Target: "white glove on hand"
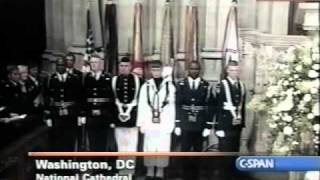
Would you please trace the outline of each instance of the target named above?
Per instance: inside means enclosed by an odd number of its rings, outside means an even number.
[[[177,127],[178,128],[175,128],[174,132],[176,136],[180,136],[181,134],[181,128]]]
[[[109,128],[115,128],[115,124],[113,123],[112,122],[109,126],[111,127]]]
[[[205,128],[202,133],[202,136],[205,137],[209,136],[211,132],[211,130],[206,128]]]
[[[47,126],[50,127],[52,127],[52,120],[50,119],[48,119],[45,121]]]
[[[78,126],[82,126],[82,125],[86,124],[86,117],[78,117]]]
[[[222,130],[218,130],[217,132],[216,130],[216,135],[219,137],[225,137],[225,132]]]

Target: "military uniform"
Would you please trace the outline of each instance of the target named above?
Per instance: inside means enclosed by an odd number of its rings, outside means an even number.
[[[244,126],[245,128],[245,104],[246,92],[244,84],[240,81],[233,82],[232,78],[227,78],[222,80],[217,90],[216,94],[217,110],[216,119],[217,123],[215,127],[216,130],[223,130],[225,133],[225,137],[219,137],[219,147],[220,151],[239,152],[241,131]]]
[[[114,108],[114,98],[111,83],[112,79],[111,75],[106,73],[102,72],[96,75],[92,72],[86,75],[84,79],[84,87],[86,102],[85,110],[87,119],[86,122],[86,126],[89,138],[90,151],[106,151],[107,141],[107,137],[109,126],[113,122]]]
[[[52,150],[65,151],[73,151],[75,147],[75,143],[77,136],[77,124],[78,126],[77,118],[79,115],[79,111],[81,106],[79,101],[81,97],[82,88],[81,81],[78,75],[66,73],[62,74],[56,73],[51,76],[49,80],[48,91],[48,95],[50,99],[49,110],[50,108],[50,117],[52,120],[52,126],[53,126],[50,140],[52,146]]]
[[[228,77],[222,80],[220,84],[217,86],[216,93],[216,101],[217,105],[216,120],[217,121],[215,127],[216,131],[224,131],[224,136],[218,137],[219,141],[219,151],[226,152],[239,152],[240,146],[240,141],[242,129],[245,127],[245,106],[246,92],[244,84],[240,80],[235,81]],[[236,156],[232,157],[224,157],[219,164],[220,170],[220,174],[222,177],[222,179],[228,180],[233,178],[237,175],[237,171],[235,166]]]
[[[209,113],[209,107],[210,101],[212,97],[211,88],[208,82],[200,78],[193,79],[190,77],[188,77],[183,80],[177,83],[176,100],[176,127],[181,129],[181,151],[186,152],[194,151],[197,152],[201,152],[202,150],[204,138],[202,135],[203,129],[212,129],[213,121],[211,114],[213,113]],[[199,164],[195,163],[200,161],[199,159],[193,158],[187,158],[183,160],[183,179],[198,179],[199,171]]]
[[[171,134],[174,129],[175,125],[175,119],[176,115],[175,106],[175,93],[176,89],[171,81],[167,79],[163,79],[159,84],[155,79],[151,79],[142,85],[139,98],[138,117],[137,124],[140,129],[144,134],[144,141],[143,150],[146,152],[163,152],[171,150]],[[163,158],[144,158],[144,164],[148,167],[167,167],[169,163],[169,158],[161,157]]]
[[[180,127],[182,130],[182,151],[202,151],[202,140],[203,142],[202,132],[205,128],[212,129],[213,122],[212,121],[212,117],[208,111],[209,109],[209,102],[210,98],[212,98],[210,86],[208,82],[200,78],[195,79],[197,80],[193,80],[189,77],[178,83],[177,87],[176,98],[176,105],[177,111],[176,120],[176,127]],[[191,80],[198,84],[196,87],[192,87]]]
[[[138,135],[138,131],[136,127],[137,109],[137,102],[140,88],[141,84],[141,79],[135,75],[129,74],[131,75],[122,75],[113,77],[112,84],[113,89],[115,97],[115,103],[116,107],[115,112],[115,135],[117,146],[119,151],[137,151]]]

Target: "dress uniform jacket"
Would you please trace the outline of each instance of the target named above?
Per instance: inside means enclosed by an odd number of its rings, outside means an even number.
[[[145,139],[149,132],[158,132],[161,134],[166,134],[170,135],[175,127],[175,119],[176,115],[175,104],[175,93],[176,89],[171,81],[163,80],[158,89],[155,83],[154,79],[151,79],[142,85],[139,98],[137,126],[140,127],[141,131],[145,133]],[[153,110],[154,108],[159,110],[159,121],[154,121],[153,116]],[[164,145],[159,148],[164,148],[164,150],[170,150],[170,144],[169,147]],[[148,143],[152,143],[151,138],[149,142],[144,141],[144,146],[146,147]],[[154,137],[153,141],[156,142],[157,138],[162,138],[161,137]],[[167,141],[162,143],[167,144]]]
[[[85,77],[84,82],[85,100],[86,107],[85,105],[86,116],[89,117],[101,117],[92,121],[88,121],[87,124],[89,126],[109,126],[109,124],[113,122],[114,110],[114,97],[111,84],[112,80],[112,79],[111,75],[106,73],[102,72],[98,80],[96,78],[93,73],[88,73]]]
[[[115,97],[116,98],[118,99],[120,103],[125,104],[129,104],[135,102],[133,101],[137,102],[140,88],[142,81],[142,80],[134,75],[130,74],[131,75],[126,75],[114,76],[112,84]],[[118,127],[135,127],[136,125],[137,111],[137,106],[134,106],[131,111],[130,113],[130,117],[131,117],[128,121],[124,122],[123,122],[118,118],[119,114],[120,113],[118,108],[115,109],[115,116],[116,114],[115,121],[115,125]]]
[[[75,122],[69,122],[72,120],[65,122],[59,122],[59,118],[68,116],[71,117],[75,117],[79,115],[80,107],[80,102],[82,90],[82,86],[80,76],[73,74],[68,74],[65,81],[59,79],[58,74],[56,73],[51,76],[49,82],[48,91],[48,95],[50,99],[50,113],[52,118],[55,119],[53,123],[54,127],[56,124],[57,126],[61,125],[65,126],[68,125],[72,126],[76,126],[78,124]]]
[[[216,90],[216,94],[217,110],[216,119],[217,123],[215,127],[216,130],[227,130],[241,128],[245,127],[245,103],[246,95],[245,88],[244,84],[240,81],[237,81],[234,85],[228,77],[220,83]],[[231,101],[236,110],[235,109],[235,114],[240,115],[240,121],[236,124],[233,123],[234,116],[230,110],[226,110],[225,105],[228,102],[226,94],[227,96],[227,91],[225,87],[226,84],[229,89],[231,97]]]
[[[176,118],[177,119],[176,124],[177,127],[181,127],[182,130],[193,131],[201,131],[205,128],[211,129],[213,124],[212,119],[208,111],[209,109],[209,103],[211,96],[211,90],[210,86],[208,82],[202,79],[201,78],[199,84],[196,89],[192,89],[192,87],[189,83],[188,78],[187,78],[177,83],[176,102],[176,107],[177,111]]]

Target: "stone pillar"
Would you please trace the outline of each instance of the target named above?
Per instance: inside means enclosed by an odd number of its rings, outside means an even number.
[[[238,4],[238,10],[239,24],[239,28],[245,28],[254,29],[256,26],[256,11],[257,1],[255,0],[241,0]]]
[[[270,30],[271,22],[271,15],[272,2],[268,1],[258,1],[257,3],[257,7],[256,11],[257,15],[257,30],[263,33],[269,33],[271,29]]]
[[[72,45],[75,46],[83,46],[85,45],[86,37],[87,23],[86,18],[87,20],[86,13],[87,13],[86,9],[87,5],[87,1],[85,0],[71,0],[73,1],[72,14],[73,19],[72,26],[73,32],[72,37],[73,35],[73,41]],[[71,24],[67,25],[70,26],[70,25]]]
[[[273,1],[271,7],[271,16],[270,14],[271,22],[271,26],[270,33],[272,34],[283,35],[287,35],[288,33],[289,9],[289,2],[285,1]]]

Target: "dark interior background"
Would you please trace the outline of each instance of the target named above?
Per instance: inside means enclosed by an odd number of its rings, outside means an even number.
[[[11,64],[28,64],[30,63],[37,64],[41,62],[41,55],[45,49],[46,44],[45,21],[45,9],[44,0],[0,0],[0,64],[1,72],[2,76],[6,65]]]

